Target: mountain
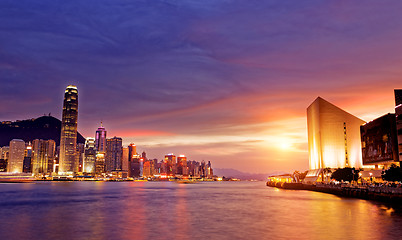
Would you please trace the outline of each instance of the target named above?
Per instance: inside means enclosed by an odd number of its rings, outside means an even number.
[[[262,180],[262,181],[266,180],[268,176],[273,175],[283,174],[284,172],[261,173],[257,174],[249,173],[242,172],[234,169],[226,168],[214,168],[213,171],[214,171],[214,175],[221,177],[225,176],[227,178],[237,178],[243,180]]]
[[[4,121],[0,123],[0,146],[8,146],[10,141],[13,139],[21,139],[26,142],[31,141],[31,142],[35,139],[41,139],[46,140],[51,139],[55,141],[56,145],[60,145],[61,125],[61,121],[55,117],[49,116],[42,116],[42,117],[25,120],[18,120],[14,122],[8,121]],[[84,137],[79,133],[77,135],[77,143],[85,143]]]

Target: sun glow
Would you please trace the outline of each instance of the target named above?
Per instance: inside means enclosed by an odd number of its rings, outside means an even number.
[[[292,144],[288,141],[285,140],[279,143],[279,148],[283,150],[287,150],[291,148],[292,146]]]

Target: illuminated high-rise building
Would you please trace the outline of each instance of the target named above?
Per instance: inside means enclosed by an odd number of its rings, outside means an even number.
[[[348,113],[325,100],[319,97],[307,108],[308,141],[309,151],[309,169],[332,168],[340,168],[349,167],[362,168],[362,156],[360,132],[360,126],[366,122]]]
[[[175,175],[176,173],[176,156],[172,153],[170,153],[165,155],[166,170],[166,174],[169,176]]]
[[[124,147],[122,150],[122,170],[127,171],[128,171],[129,167],[129,151],[128,147]]]
[[[23,170],[24,173],[32,173],[32,166],[31,162],[32,154],[32,146],[30,142],[28,142],[27,144],[26,142],[26,147],[24,153]]]
[[[76,86],[70,85],[66,89],[64,98],[62,119],[61,132],[60,146],[59,165],[59,174],[71,174],[76,172],[77,158],[76,159],[77,133],[78,104],[78,91]]]
[[[179,155],[177,158],[177,163],[176,174],[179,175],[188,175],[187,168],[187,157],[184,155]]]
[[[8,161],[7,172],[20,173],[24,172],[23,171],[23,165],[25,149],[25,143],[23,140],[19,139],[14,139],[10,141],[9,150],[9,157]]]
[[[103,153],[98,152],[96,155],[95,170],[96,175],[99,176],[103,176],[103,175],[105,172],[105,154]]]
[[[114,137],[113,138],[107,139],[106,154],[106,160],[105,158],[106,166],[106,171],[109,172],[118,170],[122,170],[122,138]]]
[[[9,156],[9,146],[5,146],[1,148],[0,149],[1,149],[0,154],[0,159],[3,159],[8,160]]]
[[[95,138],[87,137],[89,138],[86,138],[84,153],[83,168],[83,172],[92,174],[95,173],[96,153],[95,142]]]
[[[144,161],[143,166],[143,176],[146,177],[152,177],[154,174],[154,161],[152,160],[142,160]]]
[[[41,174],[51,173],[53,170],[53,161],[54,163],[56,145],[54,140],[49,140],[35,139],[32,143],[32,154],[31,159],[32,169],[32,173],[36,175]]]
[[[394,90],[395,98],[395,111],[396,119],[397,137],[398,145],[399,159],[400,165],[402,162],[402,89],[396,89]]]
[[[130,163],[132,159],[135,155],[137,155],[136,149],[136,145],[133,143],[131,143],[128,147],[128,156]]]
[[[103,126],[101,121],[101,126],[97,129],[95,137],[95,146],[98,152],[106,153],[106,143],[107,142],[106,137],[107,132]]]

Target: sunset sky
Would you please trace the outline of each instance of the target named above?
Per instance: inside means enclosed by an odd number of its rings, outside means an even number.
[[[190,160],[211,160],[213,168],[231,168],[252,173],[265,173],[277,171],[307,170],[308,164],[306,107],[319,96],[367,122],[395,109],[393,89],[402,87],[402,1],[288,1],[174,0],[130,1],[126,0],[58,1],[54,0],[28,1],[2,0],[0,6],[0,121],[34,118],[49,113],[61,120],[64,89],[70,84],[77,85],[79,92],[79,111],[78,130],[86,137],[93,137],[102,120],[109,137],[118,136],[123,138],[124,145],[134,142],[140,152],[146,151],[148,157],[161,159],[165,153],[186,154]]]

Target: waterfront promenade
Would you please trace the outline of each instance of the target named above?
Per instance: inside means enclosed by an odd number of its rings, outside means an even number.
[[[270,181],[272,182],[267,182],[267,186],[279,188],[283,189],[296,190],[304,190],[320,192],[332,194],[344,197],[348,197],[364,199],[398,203],[402,204],[402,184],[369,184],[371,185],[349,184],[344,183],[340,184],[324,183],[309,184],[297,183],[292,183],[276,182]]]

